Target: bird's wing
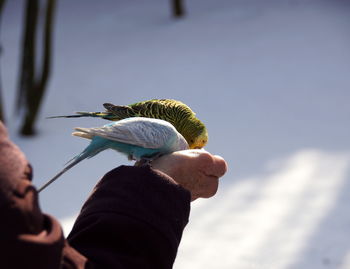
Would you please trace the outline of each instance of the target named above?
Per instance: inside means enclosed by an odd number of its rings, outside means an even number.
[[[133,117],[135,118],[130,118],[109,124],[102,127],[96,128],[76,128],[76,130],[82,132],[87,133],[93,136],[98,136],[115,141],[135,145],[146,148],[160,148],[166,144],[171,139],[177,137],[177,132],[175,128],[169,123],[162,120],[145,118]]]
[[[124,106],[116,105],[109,103],[104,103],[103,105],[108,113],[110,113],[115,116],[119,118],[119,120],[137,116],[133,109],[132,108],[128,106]]]

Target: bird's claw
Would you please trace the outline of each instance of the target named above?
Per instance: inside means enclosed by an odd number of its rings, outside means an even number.
[[[161,156],[163,155],[159,153],[157,153],[157,154],[150,157],[141,157],[143,158],[135,162],[135,166],[143,167],[144,166],[152,166],[152,161],[160,157]]]

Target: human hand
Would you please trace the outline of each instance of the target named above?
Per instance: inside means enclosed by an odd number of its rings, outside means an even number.
[[[152,162],[152,167],[170,176],[175,182],[191,192],[191,200],[193,201],[199,198],[208,198],[213,196],[217,192],[219,181],[218,179],[226,173],[227,169],[227,164],[223,158],[217,155],[213,155],[204,150],[193,149],[195,150],[190,150],[178,151],[168,155],[165,155],[157,159]]]

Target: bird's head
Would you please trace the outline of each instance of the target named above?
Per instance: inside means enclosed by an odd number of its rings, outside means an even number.
[[[190,149],[200,149],[202,148],[207,144],[208,140],[208,133],[206,127],[201,121],[196,118],[190,118],[186,123],[181,131],[182,134],[186,140],[188,144]]]
[[[208,134],[206,128],[205,128],[198,134],[200,135],[195,135],[190,137],[188,142],[190,150],[191,149],[200,149],[204,147],[207,144],[208,140]]]

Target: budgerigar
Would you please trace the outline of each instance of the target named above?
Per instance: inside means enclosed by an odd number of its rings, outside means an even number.
[[[63,117],[67,118],[84,117],[97,117],[109,120],[116,121],[131,117],[143,117],[163,119],[173,124],[179,133],[181,133],[188,143],[190,148],[203,148],[206,144],[208,140],[208,133],[205,125],[197,118],[195,113],[185,104],[179,101],[170,99],[154,99],[152,100],[144,101],[125,106],[114,105],[109,103],[102,104],[106,110],[105,112],[78,112],[74,115],[61,116],[49,117],[52,118]]]
[[[139,117],[125,119],[102,126],[104,127],[90,128],[75,128],[76,132],[71,133],[75,136],[91,139],[90,143],[80,154],[76,156],[68,163],[69,164],[38,190],[41,191],[53,182],[60,176],[78,163],[86,158],[90,158],[104,150],[109,149],[113,149],[126,155],[130,160],[143,161],[143,160],[150,161],[162,155],[176,151],[188,149],[188,144],[182,135],[176,131],[173,125],[168,122],[163,120]]]

